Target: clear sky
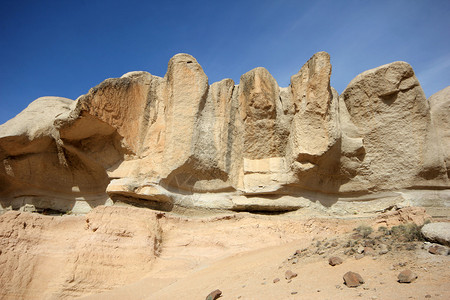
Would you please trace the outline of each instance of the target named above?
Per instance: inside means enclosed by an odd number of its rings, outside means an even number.
[[[450,84],[450,0],[408,0],[288,1],[275,0],[239,1],[162,1],[108,0],[8,1],[2,0],[0,12],[0,124],[13,117],[39,96],[60,96],[74,99],[107,78],[118,77],[129,71],[142,70],[164,77],[169,59],[178,52],[192,54],[202,66],[211,83],[230,77],[238,84],[241,75],[260,65],[268,69],[281,86],[287,86],[290,79],[315,52],[326,51],[330,54],[333,67],[332,84],[340,94],[352,79],[361,72],[393,61],[404,60],[412,65],[428,98]]]

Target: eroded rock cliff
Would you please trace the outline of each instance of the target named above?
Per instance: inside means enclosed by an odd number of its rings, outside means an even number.
[[[450,198],[448,144],[448,92],[431,97],[431,108],[410,65],[404,62],[396,62],[367,71],[357,76],[340,96],[330,85],[331,63],[328,53],[318,52],[291,79],[289,87],[281,88],[265,68],[257,68],[242,75],[238,86],[230,78],[209,85],[207,77],[195,58],[187,54],[177,54],[169,62],[167,72],[163,79],[145,72],[130,72],[119,78],[106,80],[75,101],[63,98],[47,97],[37,99],[15,118],[0,126],[0,209],[21,208],[26,204],[63,211],[87,212],[96,205],[123,202],[169,210],[174,206],[217,208],[239,210],[294,210],[318,201],[327,208],[340,200],[359,200],[390,197],[395,202],[419,198],[436,197],[444,202]]]

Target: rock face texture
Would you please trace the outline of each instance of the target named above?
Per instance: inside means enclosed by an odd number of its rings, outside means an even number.
[[[447,173],[450,179],[450,112],[450,85],[444,89],[436,93],[429,98],[430,105],[432,118],[434,122],[437,132],[438,139],[441,144],[441,149],[443,150],[444,158],[446,165]]]
[[[0,299],[50,299],[73,298],[83,295],[105,291],[120,285],[132,282],[140,278],[149,271],[160,250],[161,231],[156,213],[136,208],[124,207],[107,207],[103,206],[95,209],[85,216],[50,216],[12,211],[4,213],[0,219],[0,283]]]
[[[363,73],[353,79],[343,93],[341,97],[349,112],[350,118],[364,142],[364,152],[359,155],[361,163],[357,168],[356,176],[341,188],[350,191],[368,191],[396,189],[408,187],[438,185],[442,182],[448,182],[442,149],[439,144],[431,119],[430,107],[411,66],[404,62],[395,62]]]
[[[408,198],[403,190],[439,190],[438,198],[450,199],[449,178],[448,89],[432,97],[429,104],[411,67],[405,62],[396,62],[359,74],[340,96],[330,85],[331,65],[328,53],[318,52],[291,79],[289,87],[281,88],[265,68],[257,68],[242,75],[238,86],[230,78],[211,84],[196,59],[187,54],[177,54],[169,62],[167,72],[163,79],[145,72],[130,72],[119,78],[106,80],[75,101],[63,98],[47,97],[37,99],[15,118],[0,126],[0,210],[33,205],[38,209],[49,208],[62,211],[87,212],[96,205],[123,202],[169,210],[174,206],[215,208],[239,210],[295,210],[318,200],[327,208],[343,198],[347,200],[367,196],[372,199],[386,192],[398,203]]]

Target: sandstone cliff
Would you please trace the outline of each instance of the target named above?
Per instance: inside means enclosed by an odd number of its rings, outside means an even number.
[[[450,199],[448,136],[448,88],[428,102],[410,65],[404,62],[395,62],[357,75],[340,96],[330,85],[331,63],[328,53],[318,52],[291,79],[289,87],[281,88],[265,68],[257,68],[242,75],[238,86],[230,78],[209,85],[207,77],[196,60],[188,54],[177,54],[169,61],[167,73],[163,78],[144,72],[130,72],[119,78],[106,80],[75,101],[63,98],[47,97],[37,99],[17,116],[0,127],[0,209],[19,208],[26,204],[63,211],[86,212],[98,205],[122,202],[168,210],[174,206],[215,208],[239,210],[294,210],[318,201],[327,208],[341,200],[391,199],[392,203],[432,198],[445,203]]]

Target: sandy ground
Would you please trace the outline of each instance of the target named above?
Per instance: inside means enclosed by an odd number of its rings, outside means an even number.
[[[376,229],[381,226],[391,227],[404,223],[415,222],[421,225],[428,217],[422,208],[408,208],[371,216],[314,216],[298,212],[277,215],[208,211],[188,211],[164,213],[134,207],[98,207],[86,216],[44,216],[39,214],[10,212],[0,216],[0,299],[204,299],[212,290],[221,289],[223,299],[450,299],[450,255],[430,255],[423,241],[404,241]],[[349,271],[358,272],[366,282],[357,288],[350,288],[343,284],[343,275]],[[403,269],[410,269],[419,277],[410,284],[397,283],[397,276]],[[358,256],[356,251],[369,242],[374,244],[372,254]],[[362,225],[372,227],[374,231],[364,238],[353,230]],[[333,267],[328,264],[329,256],[339,256],[345,261],[341,264]],[[380,242],[389,245],[390,249],[386,254],[379,254]],[[284,278],[287,269],[299,275],[290,281]]]
[[[228,217],[187,219],[168,216],[163,223],[163,248],[152,269],[143,279],[102,294],[92,295],[84,299],[204,299],[212,290],[219,289],[223,292],[221,299],[429,299],[450,299],[450,256],[434,255],[421,248],[422,242],[416,242],[416,250],[392,250],[384,255],[366,256],[360,259],[342,254],[343,249],[336,250],[344,260],[343,264],[333,267],[328,264],[328,254],[315,254],[300,258],[294,263],[288,260],[296,250],[310,247],[319,240],[332,239],[346,241],[354,228],[362,224],[374,225],[374,219],[357,219],[308,218],[295,216],[262,216],[247,214],[236,214]],[[350,288],[343,284],[343,275],[348,271],[358,272],[366,282],[358,288]],[[409,269],[417,274],[418,279],[408,285],[397,282],[397,276],[403,269]],[[289,282],[284,277],[286,270],[291,270],[299,275]],[[272,282],[276,278],[281,280],[276,283]]]

